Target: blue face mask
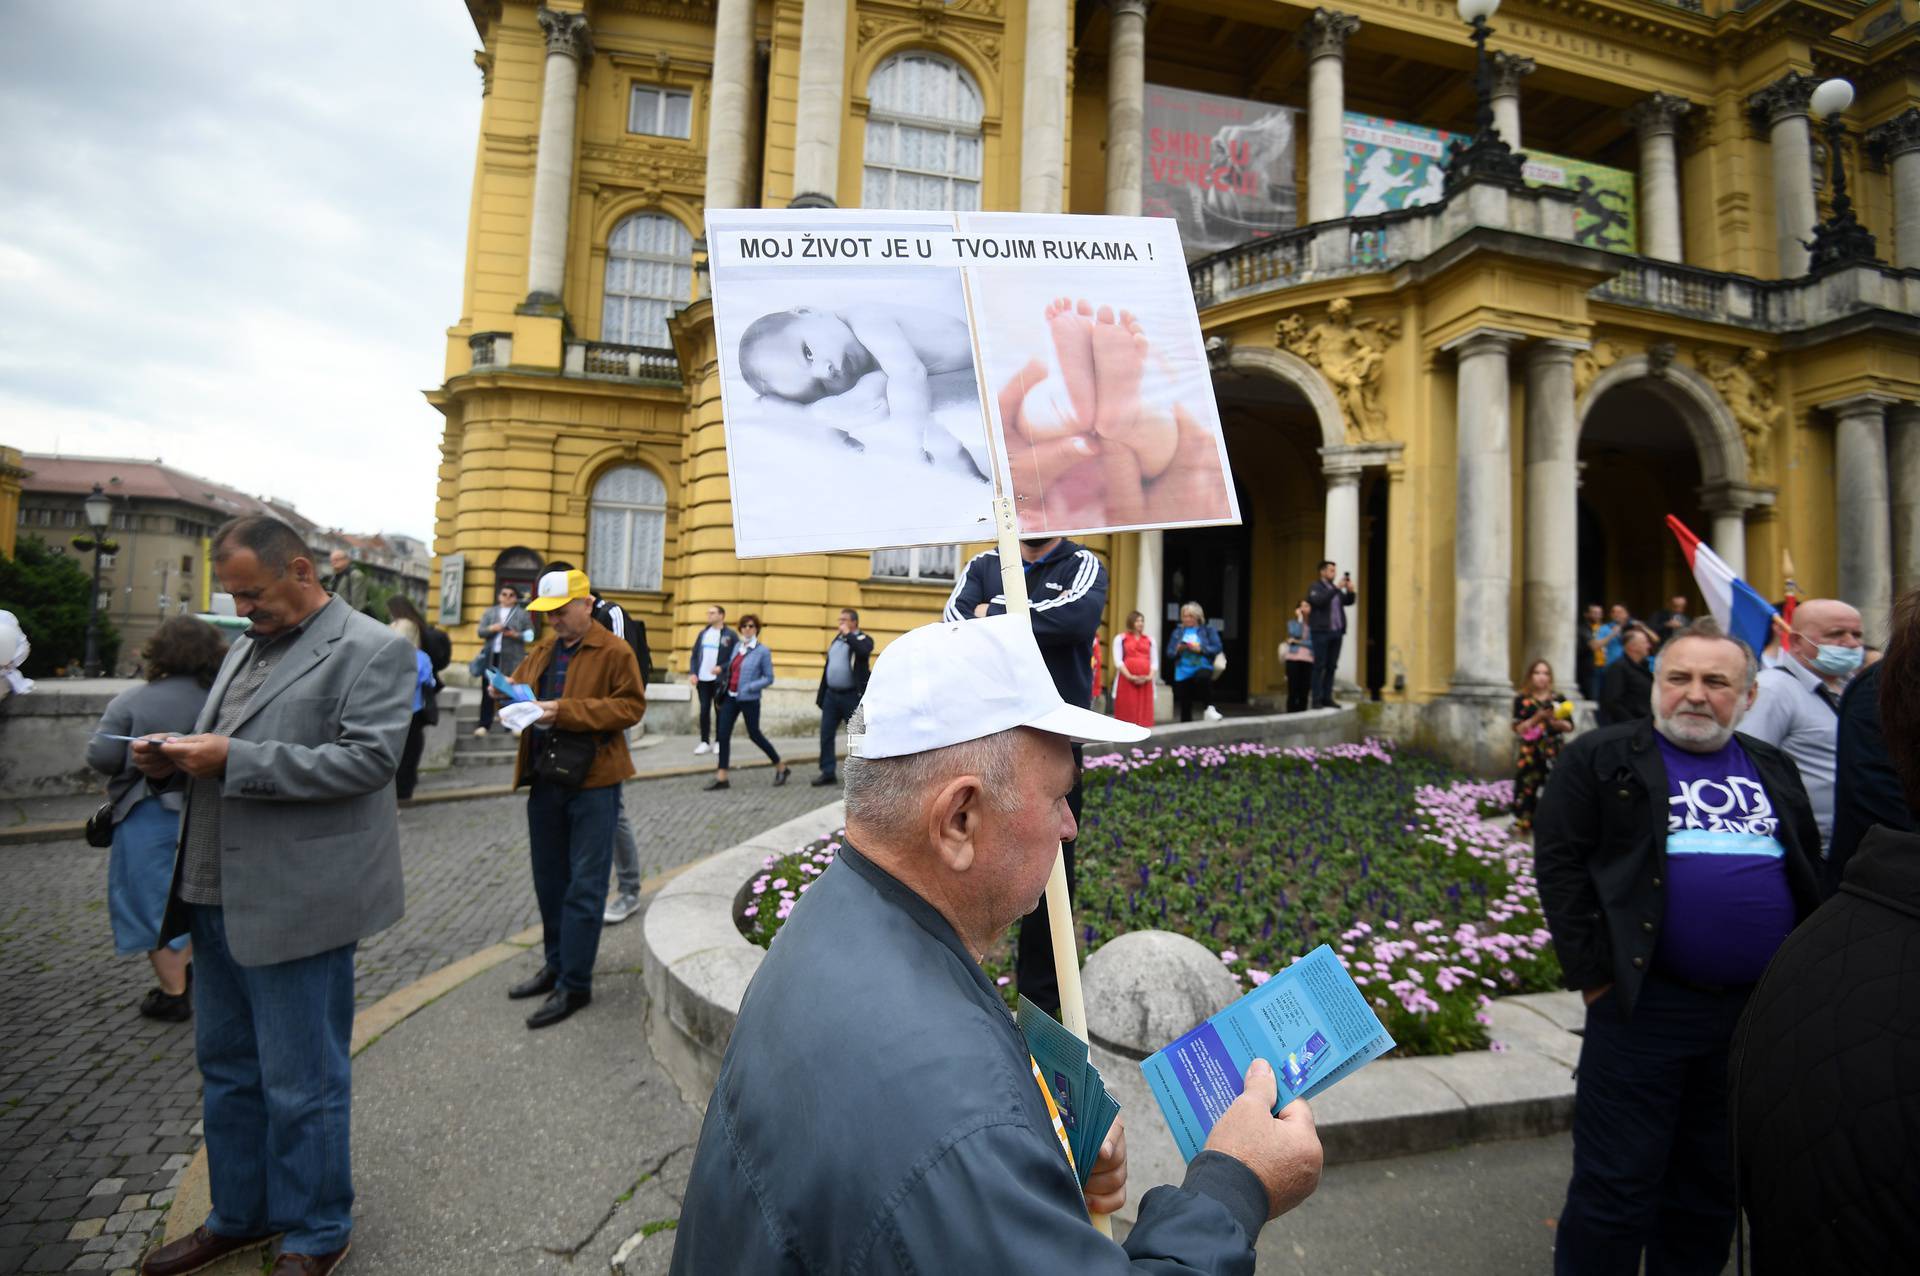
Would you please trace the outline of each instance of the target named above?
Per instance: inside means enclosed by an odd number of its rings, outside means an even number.
[[[1848,675],[1860,669],[1864,659],[1864,647],[1827,645],[1817,645],[1816,657],[1811,661],[1811,669],[1824,676],[1833,677]]]

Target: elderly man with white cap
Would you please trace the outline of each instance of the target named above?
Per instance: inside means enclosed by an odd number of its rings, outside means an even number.
[[[1077,832],[1065,798],[1076,780],[1071,742],[1135,742],[1147,731],[1063,702],[1022,617],[999,616],[927,626],[900,637],[880,657],[851,728],[845,783],[847,837],[837,860],[796,907],[747,991],[704,1122],[676,1234],[674,1273],[1105,1273],[1122,1271],[1252,1273],[1258,1230],[1317,1186],[1322,1154],[1307,1105],[1296,1100],[1275,1117],[1272,1068],[1257,1061],[1180,1186],[1149,1191],[1123,1249],[1090,1226],[1089,1209],[1111,1214],[1125,1201],[1125,1134],[1117,1122],[1082,1192],[1021,1035],[979,962],[989,945],[1042,896],[1059,843]]]

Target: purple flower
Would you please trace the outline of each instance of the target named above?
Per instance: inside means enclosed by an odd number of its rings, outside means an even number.
[[[1005,987],[1011,983],[1011,977],[1003,975],[997,978],[995,982],[997,987]]]

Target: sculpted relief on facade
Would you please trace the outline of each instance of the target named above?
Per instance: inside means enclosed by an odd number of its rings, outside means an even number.
[[[1764,351],[1749,347],[1735,356],[1703,347],[1695,353],[1694,362],[1699,371],[1710,381],[1728,407],[1739,426],[1751,477],[1757,482],[1772,476],[1772,444],[1779,429],[1784,425],[1786,412],[1778,397],[1777,384]]]
[[[1350,299],[1338,298],[1329,303],[1326,318],[1309,326],[1297,313],[1282,317],[1276,325],[1276,344],[1319,369],[1335,393],[1344,419],[1349,443],[1383,442],[1386,416],[1380,405],[1380,383],[1387,351],[1401,335],[1398,319],[1354,319]]]

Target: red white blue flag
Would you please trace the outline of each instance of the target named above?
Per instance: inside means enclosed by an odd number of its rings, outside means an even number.
[[[1677,538],[1709,610],[1725,632],[1744,641],[1757,653],[1767,644],[1777,612],[1774,607],[1676,517],[1668,514],[1666,522]]]

